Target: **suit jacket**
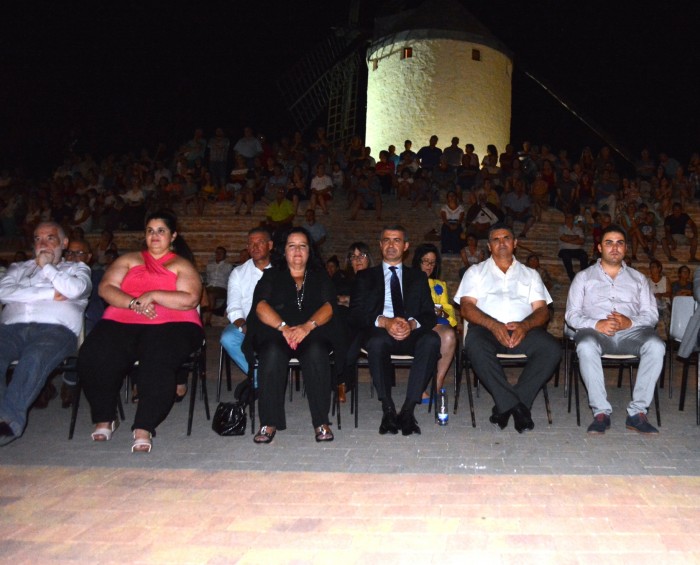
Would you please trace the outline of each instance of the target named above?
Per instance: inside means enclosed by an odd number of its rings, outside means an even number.
[[[373,327],[378,316],[382,314],[384,309],[385,289],[383,264],[357,272],[351,293],[350,306],[350,326],[357,331]],[[432,330],[437,320],[428,282],[427,276],[420,270],[402,266],[402,289],[404,305],[407,317],[416,319],[420,326],[419,331]]]

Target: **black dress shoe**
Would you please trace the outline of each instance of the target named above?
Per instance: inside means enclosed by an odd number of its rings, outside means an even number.
[[[498,427],[502,430],[506,428],[512,411],[509,410],[503,413],[498,413],[496,406],[494,406],[492,410],[492,414],[489,418],[490,423]]]
[[[394,435],[398,433],[398,429],[397,416],[395,410],[389,410],[384,413],[379,429],[379,433],[382,435],[389,433]]]
[[[414,415],[407,412],[399,412],[398,421],[401,428],[402,435],[407,436],[415,433],[416,434],[421,435],[421,430],[417,423]]]
[[[524,404],[520,403],[511,410],[514,421],[514,427],[518,433],[522,433],[526,431],[530,431],[534,429],[534,423],[531,417],[530,411]]]
[[[0,446],[3,446],[15,440],[16,437],[10,426],[5,421],[0,421]]]

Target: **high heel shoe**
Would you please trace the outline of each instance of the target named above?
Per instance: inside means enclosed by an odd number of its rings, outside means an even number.
[[[136,438],[136,431],[134,431],[133,434],[134,441],[131,449],[132,453],[150,453],[152,448],[152,433],[148,432],[148,438]]]
[[[254,443],[259,444],[267,444],[271,443],[276,433],[276,429],[272,429],[268,426],[262,426],[259,431],[254,437]]]
[[[112,435],[119,425],[119,421],[120,420],[116,419],[108,424],[108,427],[99,427],[94,430],[91,435],[92,440],[96,442],[102,442],[111,440]]]

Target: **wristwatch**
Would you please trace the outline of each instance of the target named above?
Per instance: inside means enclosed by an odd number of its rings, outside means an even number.
[[[285,321],[283,321],[277,326],[277,330],[281,330],[280,331],[287,325]]]

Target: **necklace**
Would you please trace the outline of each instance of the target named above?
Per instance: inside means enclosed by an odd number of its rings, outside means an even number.
[[[304,297],[305,288],[306,274],[307,273],[305,270],[301,286],[299,289],[295,281],[296,299],[299,312],[302,310],[302,306]]]

